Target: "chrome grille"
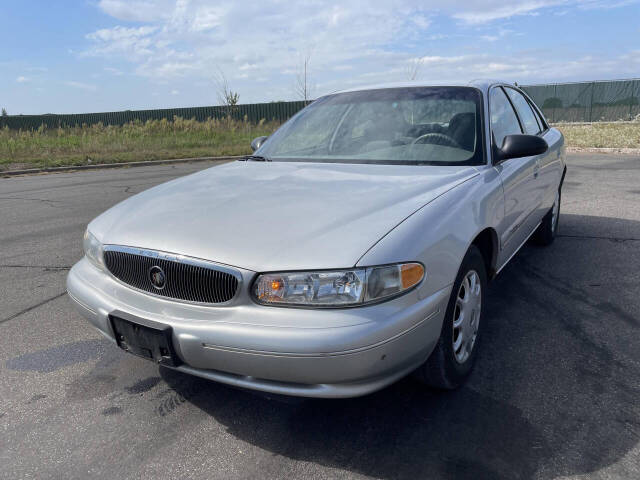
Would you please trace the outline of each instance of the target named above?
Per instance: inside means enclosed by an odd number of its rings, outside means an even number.
[[[191,302],[211,304],[218,304],[230,301],[236,294],[239,284],[239,277],[221,268],[201,262],[194,261],[173,255],[152,251],[122,247],[106,246],[104,253],[104,263],[111,274],[124,283],[143,291],[156,295]],[[153,267],[160,267],[164,273],[165,283],[163,288],[159,289],[152,283],[150,271]]]

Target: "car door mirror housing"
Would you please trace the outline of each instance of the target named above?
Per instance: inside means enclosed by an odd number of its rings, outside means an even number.
[[[251,143],[251,148],[253,152],[254,152],[265,142],[268,137],[266,136],[262,136],[255,138]]]
[[[517,134],[513,134],[505,137],[501,148],[498,149],[498,161],[502,161],[513,158],[518,158],[539,155],[545,153],[548,149],[548,144],[543,138],[535,135]]]

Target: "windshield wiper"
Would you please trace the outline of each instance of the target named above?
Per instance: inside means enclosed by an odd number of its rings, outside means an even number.
[[[255,161],[263,161],[267,162],[272,160],[267,157],[258,155],[248,155],[244,157],[244,160],[250,161],[248,160]]]

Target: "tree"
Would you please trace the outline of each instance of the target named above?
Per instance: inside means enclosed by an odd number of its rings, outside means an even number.
[[[424,62],[423,58],[414,58],[410,59],[405,69],[405,76],[408,81],[413,81],[418,79],[420,74],[421,69]]]
[[[296,95],[302,99],[306,103],[311,100],[313,87],[311,83],[310,62],[312,51],[312,49],[308,49],[302,58],[300,68],[296,76],[296,80],[294,88]]]
[[[8,116],[8,114],[5,108],[2,108],[1,112],[1,116],[4,117]]]
[[[239,99],[239,95],[237,92],[233,92],[230,88],[226,77],[224,73],[220,68],[214,79],[217,89],[218,100],[221,105],[225,107],[226,116],[230,118],[237,108]]]

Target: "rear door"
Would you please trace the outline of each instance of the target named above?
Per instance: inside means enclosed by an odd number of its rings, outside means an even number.
[[[500,174],[504,190],[505,207],[504,216],[499,228],[501,250],[498,260],[499,266],[508,260],[526,239],[534,226],[532,216],[536,207],[535,188],[535,175],[534,168],[536,164],[536,157],[511,158],[494,166]],[[501,86],[491,88],[489,102],[491,130],[494,147],[501,147],[505,136],[513,134],[523,134],[523,129],[511,102]]]

